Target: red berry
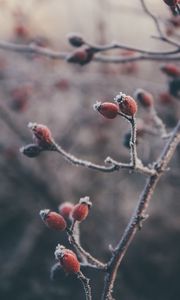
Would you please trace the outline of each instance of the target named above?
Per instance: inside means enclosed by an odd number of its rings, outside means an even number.
[[[135,91],[135,95],[134,95],[137,100],[139,101],[142,106],[146,108],[147,107],[152,107],[154,103],[154,99],[151,93],[148,92],[142,89],[138,89]]]
[[[65,229],[67,225],[65,219],[59,214],[55,212],[50,211],[49,209],[45,209],[40,211],[40,215],[44,223],[50,228],[57,230],[61,230],[61,231],[65,230]]]
[[[105,103],[98,102],[93,106],[95,110],[96,110],[106,118],[110,119],[114,119],[118,114],[118,110],[119,110],[117,105],[113,103],[109,102],[103,102]]]
[[[92,204],[89,200],[89,197],[83,197],[85,198],[81,198],[78,204],[74,206],[73,210],[72,211],[72,216],[75,221],[79,221],[80,222],[84,220],[88,216],[89,210]]]
[[[169,6],[176,6],[180,1],[178,0],[162,0]]]
[[[57,260],[59,260],[61,265],[66,273],[78,273],[80,270],[80,264],[75,253],[72,251],[60,245],[59,244],[56,248],[55,252],[55,256]]]
[[[84,65],[88,63],[92,60],[94,53],[93,49],[89,47],[85,46],[83,46],[76,49],[76,50],[69,55],[67,56],[66,60],[71,63],[78,63],[76,64]]]
[[[65,202],[60,205],[59,206],[59,211],[64,218],[68,219],[74,207],[75,206],[71,203],[69,202]]]
[[[53,144],[53,140],[51,132],[46,126],[41,124],[33,123],[30,122],[28,125],[28,126],[32,131],[35,138],[36,143],[41,147],[43,148],[47,148]]]
[[[132,97],[122,93],[120,93],[120,94],[116,96],[114,100],[119,104],[120,111],[125,114],[129,116],[134,116],[136,114],[137,110],[137,104],[136,102]]]
[[[161,67],[161,71],[167,75],[171,77],[176,77],[180,76],[180,67],[179,69],[176,65],[172,64],[165,64],[165,65]]]
[[[173,100],[171,95],[167,92],[163,92],[159,94],[159,101],[163,104],[170,104],[168,105],[172,104]]]

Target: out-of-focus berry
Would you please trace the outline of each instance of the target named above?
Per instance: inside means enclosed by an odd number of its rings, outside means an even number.
[[[45,209],[40,211],[40,215],[43,221],[48,227],[53,229],[62,231],[65,230],[65,229],[67,225],[65,220],[64,217],[59,214],[55,212],[50,211],[49,209]]]

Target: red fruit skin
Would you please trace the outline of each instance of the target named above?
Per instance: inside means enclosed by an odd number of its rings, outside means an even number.
[[[162,92],[164,93],[160,93],[159,96],[159,101],[163,104],[167,105],[171,105],[173,102],[172,96],[167,92]]]
[[[69,219],[70,216],[74,207],[75,206],[71,203],[69,202],[66,202],[62,203],[59,207],[59,211],[64,218]]]
[[[78,203],[80,204],[75,205],[73,210],[72,212],[72,216],[75,221],[79,221],[80,222],[84,220],[84,218],[85,220],[89,212],[89,208],[87,204],[83,203]]]
[[[67,56],[66,60],[71,63],[76,63],[82,65],[84,65],[88,63],[92,60],[94,53],[92,49],[86,46],[84,46],[77,48],[77,49],[68,56]]]
[[[61,259],[60,260],[61,264],[63,268],[66,273],[78,273],[80,270],[80,264],[75,253],[72,254],[71,255],[70,250],[65,250],[63,255]]]
[[[177,65],[171,64],[167,64],[163,66],[162,65],[161,70],[162,72],[171,77],[176,77],[180,76],[180,69],[175,66]]]
[[[65,219],[59,214],[55,212],[50,212],[45,216],[44,221],[44,223],[50,228],[57,230],[61,230],[61,231],[65,230],[65,229],[67,225]]]
[[[29,123],[28,126],[32,131],[34,135],[35,141],[39,146],[43,148],[47,148],[53,144],[53,140],[51,132],[48,128],[47,126],[40,124],[33,123]]]
[[[98,103],[94,105],[96,106],[94,106],[96,110],[106,118],[110,119],[114,119],[118,114],[118,110],[119,110],[117,105],[113,103],[109,102],[105,102],[103,103]]]
[[[152,94],[149,93],[149,92],[142,90],[138,91],[140,92],[137,91],[136,97],[137,99],[143,107],[147,108],[148,107],[152,107],[154,103],[154,99],[152,95]]]
[[[178,0],[162,0],[169,6],[176,6],[180,1]]]
[[[136,114],[137,110],[137,104],[135,100],[130,96],[125,96],[119,104],[119,109],[120,107],[121,112],[129,116],[134,116]]]

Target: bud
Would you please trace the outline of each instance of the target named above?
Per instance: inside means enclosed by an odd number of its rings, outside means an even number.
[[[28,129],[29,128],[32,130],[34,138],[35,138],[35,142],[41,147],[45,150],[50,148],[52,147],[54,142],[52,136],[51,131],[46,126],[41,124],[33,123],[30,122],[28,125]]]
[[[176,78],[170,81],[169,84],[169,93],[173,96],[177,98],[180,98],[180,77],[178,78]]]
[[[72,218],[76,221],[81,222],[86,219],[87,215],[88,217],[89,209],[91,208],[92,204],[89,200],[89,197],[85,196],[87,197],[80,198],[80,200],[78,204],[74,206],[73,210],[72,211]]]
[[[84,41],[82,37],[82,36],[79,35],[75,33],[70,33],[67,37],[70,44],[75,47],[82,47],[80,46],[84,45]]]
[[[132,97],[127,95],[120,92],[114,99],[115,102],[119,104],[119,108],[121,112],[129,116],[134,116],[136,114],[137,110],[137,104],[136,102]]]
[[[62,267],[66,273],[78,273],[80,270],[80,264],[75,253],[74,252],[70,250],[65,248],[64,246],[58,245],[56,248],[55,253],[55,257],[60,263]]]
[[[49,209],[45,209],[40,211],[40,216],[44,223],[50,228],[57,230],[61,230],[61,231],[65,230],[65,229],[67,225],[65,219],[59,214],[55,212],[50,211]]]
[[[73,204],[69,202],[65,202],[61,204],[61,206],[60,204],[58,208],[60,213],[65,219],[69,219],[71,213],[74,207],[74,204]]]
[[[35,144],[29,144],[25,146],[20,148],[20,152],[26,156],[30,158],[32,158],[36,157],[41,153],[42,149],[42,148]]]
[[[134,98],[138,100],[142,106],[146,108],[151,107],[152,107],[154,103],[154,99],[151,93],[148,92],[142,89],[137,89],[134,94]]]
[[[117,105],[113,103],[109,102],[103,102],[105,103],[98,102],[97,103],[93,105],[93,108],[101,114],[106,118],[110,119],[114,119],[118,114],[118,112],[119,110]]]
[[[84,46],[80,47],[66,57],[67,62],[81,64],[79,65],[84,65],[88,63],[92,60],[94,53],[93,49],[87,46]]]

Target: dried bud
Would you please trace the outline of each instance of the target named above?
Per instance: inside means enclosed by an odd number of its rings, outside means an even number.
[[[70,250],[65,248],[64,246],[58,245],[56,248],[55,253],[55,257],[60,263],[60,264],[66,273],[78,273],[80,270],[80,264],[75,253],[74,252]]]
[[[94,53],[93,49],[89,47],[85,46],[81,46],[83,47],[80,47],[73,52],[67,56],[66,60],[71,63],[78,63],[76,64],[84,65],[88,63],[92,60]]]
[[[180,76],[180,67],[179,69],[176,65],[172,64],[165,64],[165,65],[161,67],[161,71],[167,75],[171,77],[176,77]]]
[[[134,98],[139,101],[142,106],[146,108],[148,107],[152,107],[154,103],[154,99],[151,93],[148,92],[142,89],[137,89],[134,94]]]
[[[68,36],[68,40],[71,45],[75,47],[82,47],[80,46],[84,45],[84,41],[82,37],[82,36],[79,35],[75,33],[70,33]]]
[[[35,138],[35,142],[41,147],[45,150],[50,148],[52,147],[54,142],[52,136],[51,132],[50,131],[46,126],[41,124],[33,123],[30,122],[28,125],[28,129],[29,128],[32,130],[34,138]]]
[[[90,207],[91,209],[92,204],[89,200],[89,197],[84,197],[82,198],[81,198],[78,204],[74,206],[73,210],[72,211],[72,217],[75,221],[79,221],[80,222],[84,220],[88,215]]]
[[[170,81],[169,84],[169,93],[173,96],[177,98],[180,98],[180,77],[178,78],[176,78]]]
[[[120,92],[120,94],[119,94],[114,98],[115,102],[119,104],[120,111],[125,114],[129,116],[134,116],[136,114],[137,110],[137,104],[135,100],[130,96],[127,95]]]
[[[70,202],[66,202],[62,203],[60,206],[59,204],[59,209],[58,207],[60,213],[64,218],[69,219],[70,215],[71,214],[74,207],[74,206],[75,205]]]
[[[30,158],[32,158],[36,157],[41,153],[42,149],[42,148],[35,144],[29,144],[25,146],[20,148],[20,152],[26,156]]]
[[[45,209],[40,211],[40,215],[44,223],[50,228],[57,230],[61,230],[61,231],[65,230],[65,229],[67,225],[65,219],[59,214],[55,212],[50,211],[49,209]]]
[[[105,103],[97,102],[98,103],[94,104],[93,108],[101,114],[106,118],[110,119],[114,119],[118,114],[118,110],[119,110],[117,105],[113,103],[109,102],[103,102]]]

